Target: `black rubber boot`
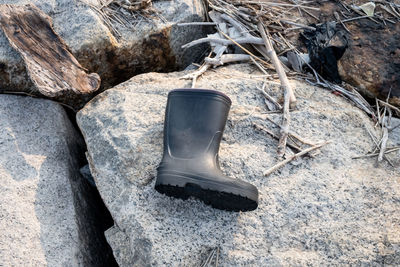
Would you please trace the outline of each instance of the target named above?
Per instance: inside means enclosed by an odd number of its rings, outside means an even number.
[[[231,100],[224,94],[217,91],[196,89],[177,89],[169,93],[165,116],[164,131],[164,152],[162,160],[159,166],[155,188],[159,192],[171,196],[186,199],[192,195],[215,208],[234,211],[248,211],[256,209],[258,205],[258,191],[256,187],[242,180],[229,178],[223,174],[219,167],[218,154],[221,139],[231,104]]]

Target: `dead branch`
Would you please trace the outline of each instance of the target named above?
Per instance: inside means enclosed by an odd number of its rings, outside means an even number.
[[[295,4],[291,4],[274,2],[258,1],[247,1],[247,3],[252,4],[258,4],[263,5],[269,7],[277,6],[284,7],[302,8],[307,9],[318,11],[320,11],[320,9],[315,7],[311,7],[303,5]]]
[[[375,145],[374,151],[376,151],[377,148],[379,148],[379,144],[377,139],[370,131],[365,124],[364,127],[369,135],[370,137],[373,141]]]
[[[378,162],[382,161],[383,160],[383,156],[385,152],[387,144],[388,138],[388,129],[385,127],[383,127],[383,134],[381,143],[380,152],[378,158]]]
[[[247,61],[251,60],[251,56],[250,56],[246,54],[225,54],[218,58],[215,57],[215,58],[206,57],[204,60],[206,63],[211,65],[218,66],[223,65],[227,63],[242,61]]]
[[[304,28],[306,29],[313,30],[315,31],[316,29],[317,28],[306,25],[298,23],[292,22],[293,21],[284,20],[280,20],[281,22],[291,25],[298,27],[300,29]]]
[[[264,101],[268,109],[268,111],[277,111],[277,109],[276,105],[271,102],[265,94],[265,93],[261,88],[257,87],[256,88],[263,94],[264,98]]]
[[[284,101],[283,112],[281,130],[281,137],[279,141],[278,148],[278,156],[283,156],[285,153],[285,149],[289,132],[290,126],[290,115],[289,111],[290,95],[288,90],[284,90]]]
[[[178,23],[177,26],[214,26],[218,24],[214,22],[189,22],[187,23]]]
[[[195,88],[196,82],[198,78],[199,77],[205,73],[211,66],[210,64],[203,64],[200,68],[193,72],[183,76],[179,79],[191,79],[192,81],[192,88]]]
[[[381,154],[379,153],[369,153],[371,154],[362,155],[354,157],[351,158],[353,159],[357,159],[373,157],[378,156]],[[386,154],[387,154],[395,152],[400,150],[400,147],[396,147],[394,148],[388,149],[383,153]]]
[[[266,133],[275,139],[279,141],[280,137],[275,134],[266,128],[259,125],[255,123],[253,123],[253,126],[256,130],[261,131]],[[295,145],[288,143],[286,145],[291,148],[297,153],[301,151],[301,148]]]
[[[375,19],[370,16],[366,15],[368,16],[364,16],[364,13],[358,10],[353,6],[352,5],[349,5],[347,6],[351,9],[356,13],[362,17],[355,18],[357,19],[362,18],[366,18],[370,19],[370,20],[375,22],[375,23],[379,24]],[[343,22],[345,22],[344,20]]]
[[[233,18],[225,14],[221,14],[221,18],[226,21],[230,23],[231,25],[237,29],[237,31],[245,36],[251,36],[248,32],[248,31],[240,22]]]
[[[263,40],[268,52],[267,53],[274,65],[280,79],[282,88],[284,89],[284,99],[283,112],[281,132],[281,137],[279,141],[278,148],[278,155],[282,157],[285,153],[286,145],[290,126],[290,115],[289,110],[290,106],[290,102],[295,103],[296,99],[292,90],[290,86],[285,72],[282,67],[280,62],[272,46],[272,44],[264,29],[264,27],[260,21],[258,24],[258,28],[261,34]]]
[[[212,65],[207,63],[206,63],[193,73],[192,73],[181,78],[183,79],[192,79],[192,88],[195,88],[196,83],[198,78],[199,77],[207,71]],[[214,46],[213,53],[214,51],[216,55],[215,58],[220,58],[226,50],[227,46],[216,46],[215,48]],[[210,53],[208,57],[210,57],[211,53]]]
[[[392,111],[391,106],[388,102],[390,97],[391,92],[391,88],[385,102],[376,99],[377,101],[377,109],[378,117],[379,115],[379,103],[383,104],[384,108],[384,110],[382,114],[382,118],[379,117],[379,118],[379,122],[381,126],[382,132],[382,137],[380,143],[380,148],[378,157],[377,161],[380,162],[383,160],[387,146],[388,139],[389,137],[389,132],[388,127],[392,126],[391,125]],[[393,167],[393,165],[389,159],[386,160],[389,162]],[[388,116],[386,116],[386,113],[388,113]]]
[[[370,18],[370,16],[366,15],[365,16],[361,16],[347,19],[340,21],[343,23],[351,22],[352,21],[366,18]]]
[[[282,110],[282,106],[271,96],[266,92],[265,91],[265,87],[266,83],[264,83],[263,86],[263,88],[259,88],[257,87],[258,91],[259,89],[262,94],[263,94],[266,99],[274,105],[274,108],[270,109],[270,111],[277,110]]]
[[[267,49],[267,53],[273,64],[279,77],[282,86],[285,91],[287,90],[290,97],[290,101],[291,103],[295,103],[296,102],[296,98],[287,78],[286,74],[281,64],[280,60],[279,60],[273,47],[270,39],[267,35],[264,28],[263,24],[260,22],[258,24],[258,28],[262,37],[263,43]]]
[[[338,20],[346,31],[351,34],[350,30],[349,30],[343,22],[341,18],[340,17],[339,12],[338,14],[335,10],[334,15],[336,20]]]
[[[314,146],[316,145],[315,143],[308,140],[302,137],[301,137],[297,134],[291,130],[289,132],[289,136],[293,137],[294,138],[300,142],[306,145]],[[279,127],[283,127],[268,117],[266,116],[265,118],[276,126]]]
[[[266,72],[265,68],[258,63],[253,57],[251,57],[251,61],[258,67],[261,72],[262,72],[269,78],[272,76]]]
[[[72,54],[63,39],[53,30],[51,18],[32,4],[22,6],[10,5],[0,5],[0,26],[12,47],[20,54],[24,61],[29,76],[39,93],[43,95],[67,104],[73,105],[76,110],[87,101],[91,94],[99,88],[100,84],[100,77],[95,73],[87,74],[85,69],[83,68]]]
[[[207,43],[207,42],[219,44],[224,45],[231,45],[236,43],[234,42],[241,44],[263,44],[263,40],[261,38],[253,37],[247,36],[249,37],[244,37],[236,39],[233,41],[225,39],[213,38],[208,37],[195,40],[189,43],[182,46],[183,49],[189,48],[196,45],[203,43]]]
[[[368,102],[354,89],[351,91],[347,90],[340,86],[329,82],[325,80],[314,70],[315,75],[316,73],[316,78],[317,82],[311,82],[307,80],[306,80],[309,84],[314,85],[318,85],[331,90],[339,92],[354,103],[361,109],[368,114],[375,118],[375,114],[372,108]],[[308,64],[307,65],[310,67]]]
[[[324,142],[308,148],[294,155],[287,158],[287,159],[280,162],[274,166],[268,169],[264,174],[264,176],[268,176],[269,175],[275,171],[282,167],[293,160],[304,155],[325,145],[331,143],[331,141],[328,141]]]
[[[228,35],[222,31],[220,31],[221,34],[233,43],[239,47],[244,51],[254,58],[258,60],[264,64],[267,65],[269,65],[269,63],[263,60],[252,53],[247,49],[240,44],[241,43],[235,42],[237,41],[233,39]]]
[[[395,111],[399,114],[400,114],[400,109],[390,104],[379,99],[377,99],[378,102],[384,106],[394,110]]]

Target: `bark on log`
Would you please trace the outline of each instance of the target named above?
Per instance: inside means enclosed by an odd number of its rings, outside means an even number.
[[[88,96],[99,88],[100,84],[100,79],[99,75],[95,73],[87,74],[86,71],[79,63],[72,54],[63,39],[53,30],[51,18],[39,9],[33,4],[25,5],[0,5],[0,27],[4,32],[11,46],[20,53],[25,63],[28,74],[40,94],[58,101],[73,107],[78,108],[88,100]]]

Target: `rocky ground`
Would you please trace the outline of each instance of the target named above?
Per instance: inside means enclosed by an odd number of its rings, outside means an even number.
[[[320,88],[309,86],[301,82],[293,82],[298,100],[297,109],[292,114],[292,126],[294,131],[311,140],[332,140],[315,158],[302,158],[266,178],[262,173],[277,162],[276,153],[277,141],[253,128],[254,123],[270,129],[274,126],[266,120],[265,116],[279,122],[280,114],[265,115],[263,96],[257,88],[263,85],[262,73],[247,65],[237,65],[218,69],[207,74],[198,82],[199,88],[209,88],[222,91],[232,98],[233,103],[224,136],[220,153],[223,170],[227,175],[250,182],[258,187],[260,194],[259,207],[256,211],[238,214],[213,209],[196,200],[182,201],[161,195],[154,190],[155,171],[162,154],[163,117],[168,90],[187,87],[189,83],[181,78],[186,72],[165,74],[151,73],[137,76],[122,84],[99,95],[77,114],[78,123],[87,144],[89,164],[100,193],[115,221],[115,226],[106,232],[107,239],[114,251],[118,263],[122,266],[143,266],[144,262],[154,266],[163,265],[199,266],[209,249],[217,246],[221,248],[220,261],[223,266],[240,266],[352,264],[359,265],[400,264],[399,216],[400,212],[400,170],[384,164],[377,167],[374,159],[351,159],[355,156],[365,154],[374,147],[365,128],[375,133],[374,124],[363,112],[342,98]],[[279,86],[275,83],[268,83],[267,92],[276,97],[280,96]],[[399,128],[393,135],[392,145],[400,143],[400,133]],[[400,164],[400,153],[391,156],[396,165]]]
[[[2,266],[98,266],[104,264],[111,264],[113,260],[110,250],[105,242],[102,232],[104,227],[102,207],[94,201],[97,197],[96,193],[82,178],[78,170],[84,160],[82,148],[84,147],[83,139],[71,124],[63,108],[58,104],[51,101],[10,95],[0,95],[0,177],[1,181],[0,190],[0,255]]]
[[[283,98],[279,80],[269,79],[252,64],[234,64],[211,69],[198,79],[196,87],[218,90],[228,95],[233,100],[220,149],[220,162],[224,173],[231,177],[244,180],[257,186],[260,196],[258,210],[238,213],[216,210],[194,199],[184,201],[163,196],[154,190],[156,170],[162,155],[164,115],[168,92],[173,89],[191,87],[193,81],[182,78],[194,67],[189,65],[208,54],[205,45],[182,50],[182,45],[206,35],[213,28],[200,26],[178,27],[179,22],[205,21],[206,8],[201,0],[153,1],[152,7],[131,25],[109,24],[97,7],[97,0],[53,1],[25,0],[0,0],[0,4],[34,4],[52,19],[53,29],[65,42],[72,54],[87,71],[98,73],[103,83],[96,94],[84,99],[85,106],[76,113],[66,98],[46,99],[29,77],[23,57],[11,46],[0,26],[0,166],[0,266],[200,266],[217,247],[219,266],[357,265],[400,266],[400,150],[387,155],[389,160],[378,163],[376,157],[354,159],[375,149],[370,134],[380,139],[381,131],[375,121],[343,96],[292,77],[290,81],[297,98],[297,105],[291,112],[291,130],[313,142],[332,141],[315,153],[295,160],[267,177],[265,171],[280,161],[276,152],[278,142],[259,128],[267,129],[279,135],[279,130],[273,122],[280,123],[282,114],[269,112],[260,89],[265,82],[265,91],[282,104]],[[378,96],[389,87],[397,94],[398,90],[396,70],[399,64],[387,60],[398,54],[398,24],[383,27],[360,20],[348,26],[354,34],[348,49],[339,63],[339,70],[343,79],[358,87],[365,95]],[[388,147],[400,146],[400,126],[389,132]],[[322,6],[320,17],[332,18],[331,1],[315,1]],[[394,117],[392,126],[400,124],[400,119]]]

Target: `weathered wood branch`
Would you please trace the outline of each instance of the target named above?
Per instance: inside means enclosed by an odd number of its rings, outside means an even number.
[[[259,125],[255,123],[253,123],[253,126],[256,130],[261,131],[266,133],[275,139],[279,141],[279,136],[278,136],[271,131],[266,128]],[[288,143],[287,142],[287,146],[293,149],[296,153],[301,151],[301,148],[295,145]]]
[[[290,95],[288,90],[284,90],[284,99],[283,112],[281,130],[281,137],[279,141],[278,148],[278,155],[282,157],[285,153],[286,144],[290,129],[290,115],[289,111],[290,107],[289,108],[290,99]]]
[[[197,80],[197,78],[204,74],[211,66],[210,64],[205,64],[200,67],[200,68],[195,71],[180,78],[181,79],[191,79],[192,81],[192,88],[195,88]]]
[[[281,137],[279,141],[278,148],[278,155],[282,157],[285,153],[286,145],[290,127],[290,115],[289,111],[290,107],[290,102],[295,103],[296,99],[293,92],[291,88],[285,72],[273,48],[271,41],[267,35],[263,25],[260,21],[258,24],[258,28],[264,41],[266,47],[268,52],[267,52],[278,74],[279,78],[281,82],[281,85],[284,90],[284,99],[283,112],[281,132]]]
[[[247,61],[251,60],[251,56],[246,54],[225,54],[218,58],[213,58],[207,57],[203,60],[208,64],[212,64],[210,65],[218,66],[223,65],[227,63],[242,61]]]
[[[291,130],[289,132],[289,136],[290,136],[302,143],[306,145],[314,146],[317,143],[308,140],[300,136],[296,133]],[[265,118],[272,123],[278,127],[282,128],[282,125],[280,125],[271,119],[267,116]]]
[[[296,98],[287,78],[286,74],[278,57],[273,47],[272,42],[266,33],[263,25],[260,21],[258,24],[258,28],[261,34],[263,42],[267,50],[268,57],[270,58],[275,68],[281,82],[281,84],[284,89],[289,91],[290,99],[291,104],[296,102]]]
[[[388,138],[388,129],[384,126],[383,125],[382,133],[382,137],[381,141],[380,150],[378,157],[378,162],[380,162],[382,161],[386,150]]]
[[[353,159],[357,159],[373,157],[378,156],[381,154],[379,153],[369,153],[371,154],[362,155],[354,157],[351,158]],[[388,149],[383,153],[386,154],[387,154],[395,152],[400,150],[400,147],[396,147],[394,148]]]
[[[234,39],[234,41],[225,39],[215,38],[210,38],[208,37],[195,40],[189,43],[182,46],[183,49],[189,48],[196,45],[207,42],[220,44],[223,45],[231,45],[236,43],[234,42],[241,44],[262,44],[264,43],[262,39],[260,38],[248,36],[249,37],[237,38],[239,39]]]
[[[378,99],[377,101],[384,106],[392,109],[398,113],[400,116],[400,109],[388,103]]]
[[[283,20],[279,20],[283,23],[289,24],[295,26],[297,26],[299,28],[303,28],[311,30],[314,30],[315,32],[316,29],[317,28],[306,25],[298,23],[292,22],[293,21]]]
[[[256,88],[261,92],[268,102],[272,104],[272,106],[268,105],[270,111],[278,110],[282,110],[282,106],[271,96],[265,91],[265,83],[264,83],[262,88]]]
[[[307,66],[311,68],[313,71],[315,75],[317,82],[311,82],[306,79],[307,82],[312,85],[318,85],[331,90],[339,92],[345,97],[352,101],[357,106],[368,114],[375,118],[375,114],[369,103],[354,89],[352,89],[352,91],[347,90],[344,88],[338,85],[329,82],[325,80],[307,63]]]
[[[329,143],[330,143],[330,141],[326,141],[326,142],[310,147],[294,155],[287,158],[287,159],[280,162],[267,170],[264,174],[266,176],[270,175],[272,173],[285,165],[291,161],[310,152],[319,148]]]
[[[12,5],[0,5],[0,27],[4,32],[10,44],[16,51],[20,53],[24,61],[29,77],[37,88],[38,92],[43,95],[78,108],[84,101],[85,95],[89,95],[97,90],[100,85],[100,77],[95,73],[87,74],[84,69],[74,57],[61,37],[53,31],[51,18],[32,4],[22,6]]]
[[[227,34],[222,31],[219,31],[223,36],[239,47],[245,52],[254,58],[258,60],[264,64],[267,65],[269,65],[269,63],[263,60],[255,55],[235,40],[233,39]]]
[[[187,23],[178,23],[177,26],[214,26],[218,24],[214,22],[189,22]]]
[[[238,32],[245,36],[251,36],[248,32],[248,30],[239,22],[235,19],[231,17],[226,14],[221,14],[220,18],[221,17],[224,20],[230,23],[233,27],[237,29]]]

